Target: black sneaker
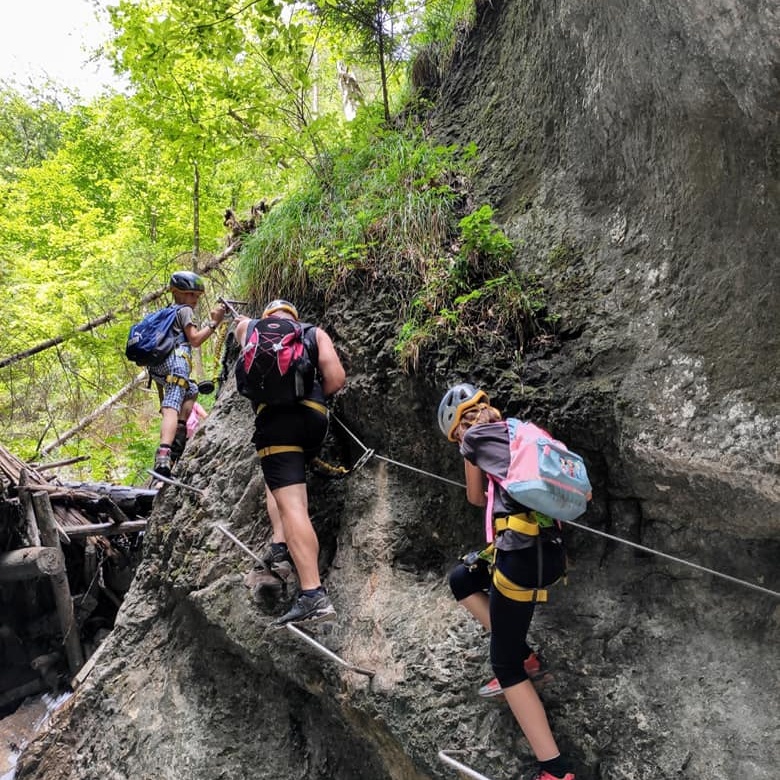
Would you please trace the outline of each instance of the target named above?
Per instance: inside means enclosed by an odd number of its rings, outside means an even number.
[[[262,558],[263,563],[268,570],[284,584],[294,583],[296,579],[293,562],[286,544],[272,543],[268,551]]]
[[[170,448],[165,446],[165,448],[159,447],[156,452],[153,470],[162,477],[170,477],[172,465],[171,461]]]
[[[304,623],[310,624],[326,621],[332,621],[336,619],[336,612],[327,594],[323,592],[319,592],[311,596],[301,594],[288,612],[272,623],[273,627],[282,627],[289,623],[295,624]]]

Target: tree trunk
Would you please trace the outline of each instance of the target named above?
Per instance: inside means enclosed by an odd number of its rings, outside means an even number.
[[[192,262],[193,270],[197,271],[197,265],[200,253],[200,239],[199,216],[200,203],[199,182],[199,167],[196,160],[193,166],[194,170],[193,187],[193,247]]]
[[[144,382],[147,376],[145,371],[136,376],[133,380],[122,388],[119,392],[112,396],[88,415],[82,419],[74,426],[53,442],[44,447],[39,451],[39,455],[44,456],[64,443],[97,419],[136,387]]]

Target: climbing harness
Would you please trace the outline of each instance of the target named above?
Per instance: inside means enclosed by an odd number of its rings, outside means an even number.
[[[572,520],[560,521],[589,533],[595,534],[612,541],[626,545],[647,553],[661,557],[681,565],[690,567],[697,570],[773,597],[780,599],[780,592],[775,591],[757,584],[731,576],[686,560],[607,533],[576,522]],[[395,465],[465,489],[465,484],[444,477],[377,454],[367,448],[347,427],[334,413],[330,415],[354,441],[365,451],[364,456],[370,452],[373,457]]]
[[[490,778],[474,770],[462,763],[451,757],[448,752],[443,750],[438,752],[438,757],[442,762],[451,766],[458,770],[462,775],[475,780],[491,780]]]

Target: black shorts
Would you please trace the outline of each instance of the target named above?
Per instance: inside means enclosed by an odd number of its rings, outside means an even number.
[[[328,416],[326,406],[313,402],[288,406],[266,407],[255,417],[255,432],[252,440],[260,458],[266,485],[272,490],[294,484],[306,483],[305,465],[319,454],[328,430]]]

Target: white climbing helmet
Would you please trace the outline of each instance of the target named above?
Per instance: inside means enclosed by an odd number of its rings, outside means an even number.
[[[460,423],[463,413],[473,406],[483,401],[489,403],[489,398],[485,392],[468,383],[459,383],[450,388],[445,394],[440,403],[438,411],[438,420],[441,431],[450,441],[455,441],[454,432]]]

